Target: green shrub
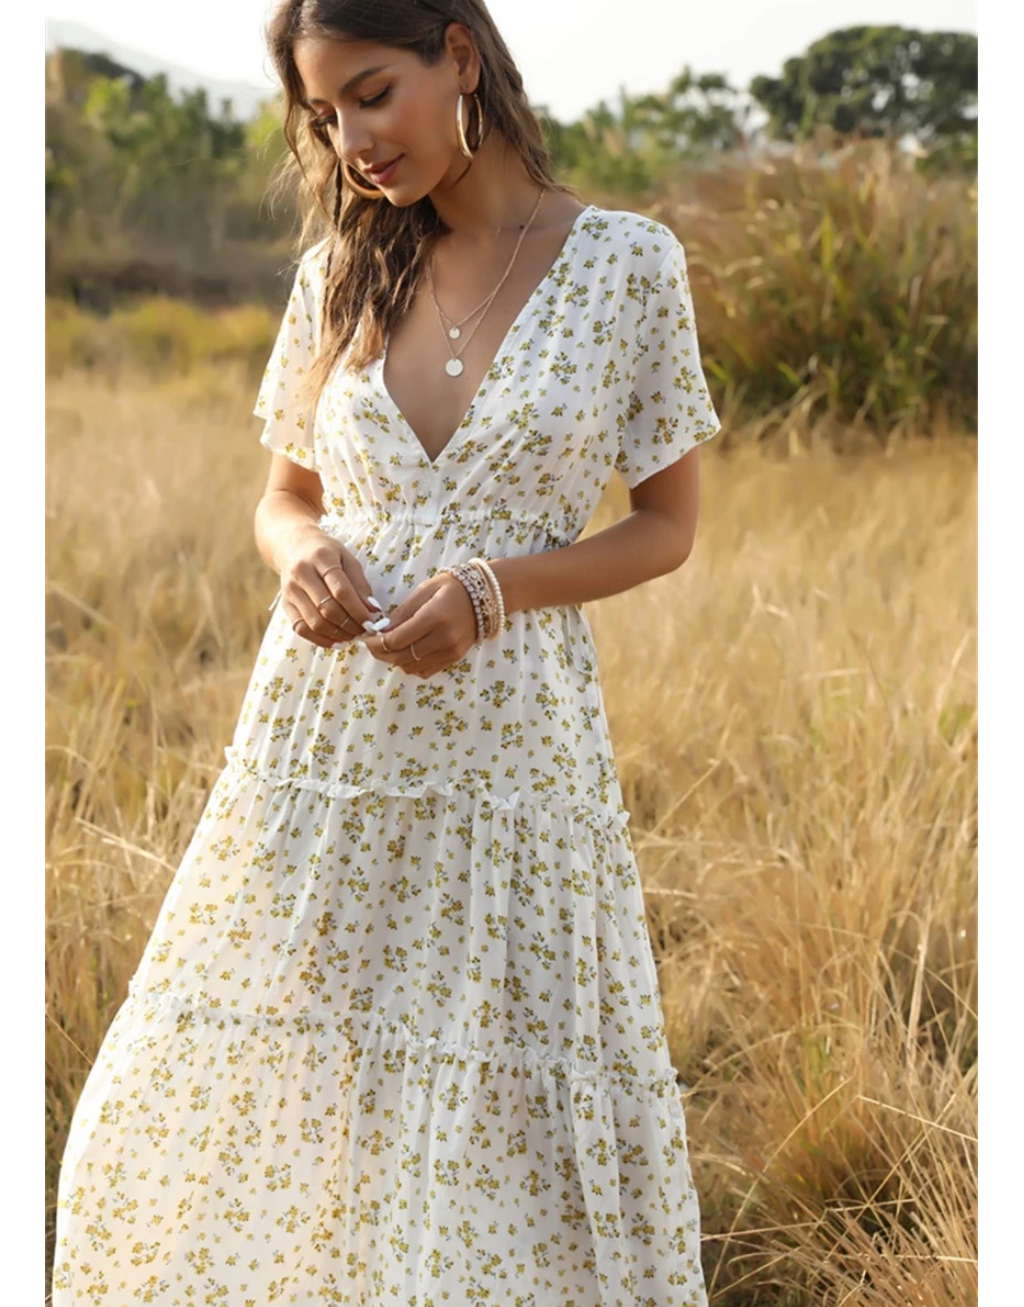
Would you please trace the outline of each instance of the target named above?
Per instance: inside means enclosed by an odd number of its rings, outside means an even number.
[[[675,229],[686,246],[703,358],[711,389],[734,400],[749,417],[802,405],[842,421],[860,420],[882,430],[905,424],[925,431],[940,413],[951,425],[977,430],[977,185],[964,177],[928,177],[884,146],[857,146],[816,163],[800,156],[743,168],[727,167],[687,181],[697,202],[666,199],[652,206],[652,214]]]

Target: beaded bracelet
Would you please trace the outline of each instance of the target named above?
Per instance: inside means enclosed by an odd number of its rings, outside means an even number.
[[[484,599],[481,587],[486,588],[477,569],[470,568],[467,564],[457,564],[441,570],[449,572],[461,582],[469,595],[475,613],[478,641],[485,638],[487,629],[487,622],[484,606]]]
[[[463,585],[470,597],[475,614],[477,630],[477,640],[481,640],[484,627],[484,621],[481,603],[478,593],[470,578],[466,574],[465,565],[457,564],[440,569],[442,573],[446,572],[456,577]]]
[[[477,618],[477,639],[482,640],[497,632],[496,620],[497,610],[488,582],[480,569],[470,564],[455,564],[452,571],[467,589],[473,602]]]
[[[471,599],[476,617],[478,641],[498,634],[503,627],[505,618],[503,598],[501,590],[493,571],[484,559],[474,559],[467,563],[455,564],[440,570],[452,574],[464,585]]]
[[[490,585],[497,608],[496,626],[498,631],[503,628],[505,621],[505,612],[502,591],[493,570],[485,559],[477,557],[470,562],[482,570]]]
[[[483,632],[485,639],[494,635],[498,632],[498,612],[497,603],[491,586],[485,574],[475,561],[471,561],[466,565],[468,577],[477,589],[481,602],[484,620]]]

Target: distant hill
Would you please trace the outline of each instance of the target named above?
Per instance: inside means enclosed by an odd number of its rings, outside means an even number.
[[[84,52],[105,54],[118,63],[147,77],[162,73],[166,75],[169,86],[174,93],[201,88],[206,92],[211,112],[217,112],[223,99],[231,99],[234,117],[238,120],[245,120],[255,116],[261,103],[273,97],[273,89],[217,80],[123,45],[84,25],[73,22],[45,20],[46,52],[50,53],[59,48],[80,50]]]

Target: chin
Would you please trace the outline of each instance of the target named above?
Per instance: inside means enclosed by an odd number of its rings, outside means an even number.
[[[432,190],[418,191],[411,188],[403,188],[400,194],[391,195],[387,197],[395,207],[405,208],[431,198]]]

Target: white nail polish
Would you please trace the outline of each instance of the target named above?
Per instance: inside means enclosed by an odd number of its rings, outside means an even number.
[[[366,601],[367,605],[378,610],[379,612],[383,612],[383,608],[377,600],[373,596],[369,596]]]
[[[372,634],[377,633],[377,626],[372,622],[368,620],[363,623],[364,630]]]

